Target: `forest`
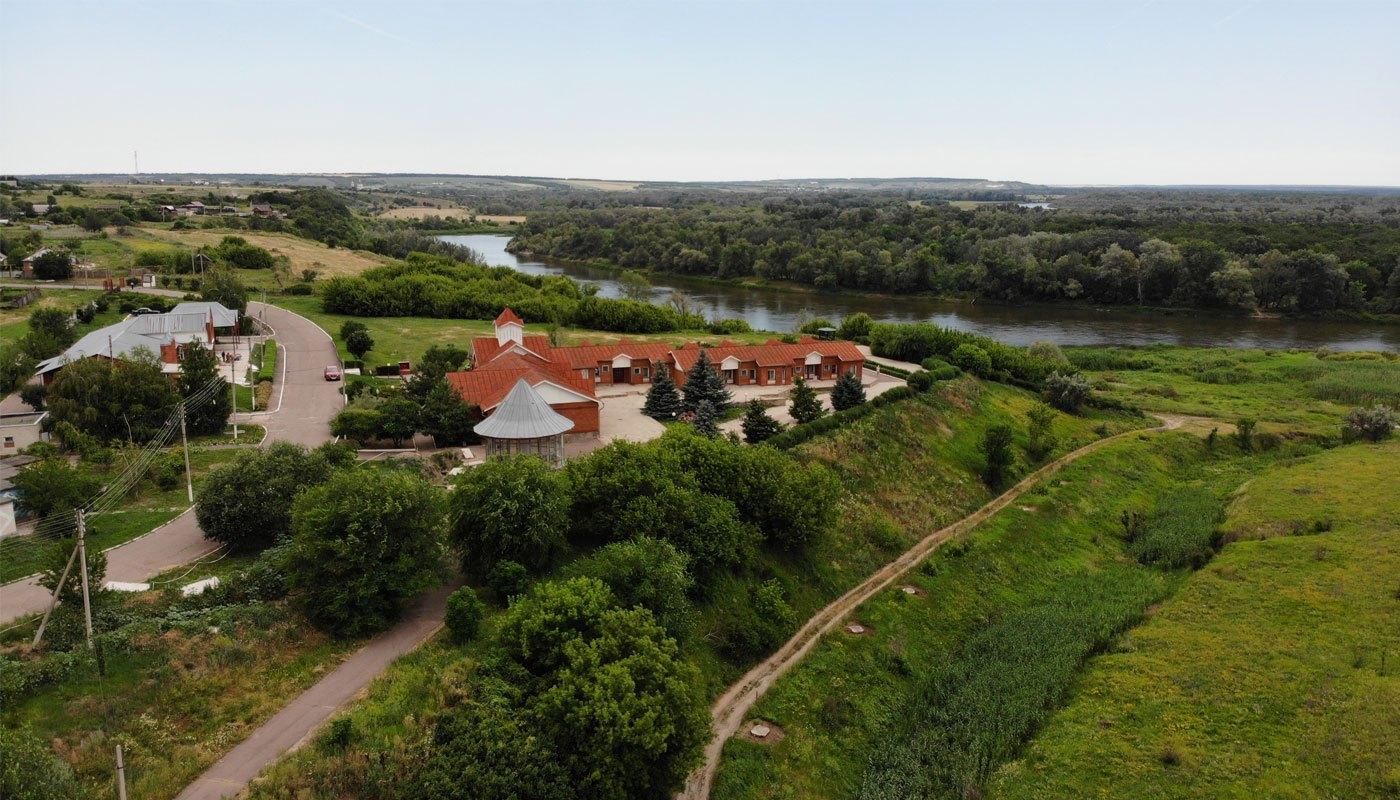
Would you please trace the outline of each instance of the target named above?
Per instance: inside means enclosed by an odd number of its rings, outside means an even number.
[[[1028,209],[998,204],[965,209],[946,204],[867,197],[780,198],[753,205],[706,205],[674,209],[609,208],[549,210],[531,214],[512,243],[512,250],[563,259],[605,261],[622,267],[725,278],[788,281],[825,289],[931,293],[1008,302],[1080,302],[1157,307],[1208,308],[1238,313],[1400,313],[1400,216],[1391,204],[1270,204],[1262,202],[1115,205],[1075,199],[1075,210]]]

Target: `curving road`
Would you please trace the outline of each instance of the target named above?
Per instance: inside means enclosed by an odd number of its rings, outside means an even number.
[[[265,442],[284,440],[312,447],[331,440],[330,421],[345,403],[338,384],[324,381],[324,367],[340,362],[332,337],[308,319],[276,306],[250,302],[248,311],[272,328],[280,346],[279,373],[271,412],[237,415],[238,421],[262,425],[269,431]],[[212,551],[217,546],[203,536],[191,509],[148,534],[108,550],[106,580],[114,582],[144,582],[165,571],[190,562]],[[50,595],[31,578],[0,586],[0,623],[44,611]]]
[[[924,560],[949,539],[980,524],[1062,467],[1119,439],[1152,431],[1170,430],[1183,426],[1183,417],[1159,415],[1163,424],[1155,428],[1136,429],[1094,441],[1060,457],[1033,472],[991,501],[970,514],[932,533],[815,614],[773,654],[752,668],[716,700],[712,708],[712,737],[704,751],[702,763],[689,777],[677,800],[704,800],[709,797],[725,744],[738,732],[751,708],[780,677],[801,661],[823,636],[830,632],[849,614]]]

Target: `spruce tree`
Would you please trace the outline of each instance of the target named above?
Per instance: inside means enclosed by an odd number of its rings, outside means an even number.
[[[643,411],[644,414],[658,420],[671,420],[676,418],[682,408],[680,395],[670,373],[670,366],[660,365],[656,368],[656,374],[647,396]]]
[[[695,412],[694,425],[697,432],[709,438],[717,438],[720,434],[717,422],[717,413],[714,406],[707,400],[701,400]]]
[[[809,386],[804,378],[798,376],[794,381],[794,387],[790,394],[789,412],[798,423],[806,423],[811,422],[825,415],[826,411],[821,404],[814,390]]]
[[[859,378],[853,373],[848,372],[840,376],[832,391],[831,400],[833,408],[837,411],[844,410],[865,403],[866,397],[864,389]]]
[[[697,412],[701,401],[709,401],[717,415],[728,408],[732,400],[731,394],[724,384],[723,379],[715,368],[706,351],[702,349],[697,360],[687,374],[687,379],[683,389],[683,410]]]
[[[741,424],[745,440],[750,444],[756,444],[773,436],[782,431],[783,427],[781,423],[769,416],[763,403],[756,398],[747,403],[747,409]]]

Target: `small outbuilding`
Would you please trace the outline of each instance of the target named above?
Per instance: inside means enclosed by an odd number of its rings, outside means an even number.
[[[527,455],[539,457],[553,466],[562,466],[564,459],[564,434],[575,428],[573,421],[554,411],[545,399],[524,379],[520,379],[491,414],[475,426],[475,431],[484,441],[487,458],[511,455]]]

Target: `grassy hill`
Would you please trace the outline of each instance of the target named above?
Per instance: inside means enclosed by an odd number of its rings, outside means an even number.
[[[1380,446],[1353,444],[1268,470],[1243,487],[1229,506],[1221,530],[1235,541],[1111,654],[1095,660],[1069,706],[1058,712],[1020,760],[1001,769],[988,797],[1215,798],[1397,797],[1400,788],[1400,632],[1395,623],[1400,616],[1400,501],[1395,494],[1395,476],[1400,474],[1400,440]]]

